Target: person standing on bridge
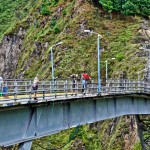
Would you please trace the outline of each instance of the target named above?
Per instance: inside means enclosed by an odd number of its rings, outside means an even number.
[[[5,82],[3,85],[3,91],[2,91],[3,93],[3,97],[8,98],[9,98],[7,94],[8,92],[8,87]]]
[[[0,96],[2,96],[3,86],[3,79],[0,75]]]
[[[86,94],[84,93],[86,88],[87,88],[88,80],[91,80],[91,78],[86,72],[85,70],[83,74],[81,74],[82,84],[82,93],[83,93]]]
[[[33,83],[32,88],[34,92],[34,100],[37,100],[37,98],[36,94],[38,89],[39,78],[37,77],[39,77],[38,73],[34,79]]]
[[[72,78],[72,86],[71,93],[72,97],[74,93],[76,96],[77,92],[76,94],[77,88],[77,86],[78,74],[72,74],[73,75],[70,75],[71,80]]]

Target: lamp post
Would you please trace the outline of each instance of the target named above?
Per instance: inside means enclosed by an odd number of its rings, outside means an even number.
[[[101,77],[100,72],[100,37],[103,37],[101,35],[97,33],[90,30],[85,30],[83,31],[89,33],[93,34],[93,33],[97,35],[98,36],[97,41],[97,49],[98,61],[97,59],[98,63],[98,93],[102,92],[101,91],[101,82],[100,75]]]
[[[53,51],[53,47],[55,47],[63,43],[64,42],[58,42],[58,43],[50,47],[51,57],[51,63],[52,71],[51,69],[52,73],[52,79],[54,82],[54,64]]]
[[[108,74],[108,60],[105,61],[106,65],[106,75],[105,73],[106,82],[107,84]]]
[[[106,77],[106,82],[107,84],[108,76],[108,60],[105,61],[106,65],[106,72],[105,79]],[[111,58],[111,60],[115,60],[115,58]]]

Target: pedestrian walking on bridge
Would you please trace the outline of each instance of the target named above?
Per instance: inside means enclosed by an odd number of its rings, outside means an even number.
[[[91,78],[86,72],[85,70],[83,74],[81,74],[82,84],[82,93],[86,94],[85,93],[85,91],[87,87],[88,81],[89,80],[91,80]]]
[[[38,73],[34,79],[32,87],[34,94],[34,100],[37,100],[37,96],[36,96],[38,88],[39,78],[39,76]]]
[[[0,96],[2,96],[3,86],[3,79],[1,75],[0,77]]]
[[[8,95],[8,87],[4,82],[3,87],[3,92],[2,90],[3,94],[3,97],[8,98],[9,98]]]
[[[78,74],[72,74],[73,75],[70,75],[71,80],[72,78],[72,84],[71,95],[73,96],[74,93],[76,96],[77,92],[76,94],[77,86]]]

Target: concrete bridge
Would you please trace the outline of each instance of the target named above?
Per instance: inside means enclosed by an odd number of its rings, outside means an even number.
[[[5,83],[8,87],[9,91],[8,93],[8,97],[2,96],[0,102],[1,105],[0,110],[0,146],[6,147],[12,145],[19,144],[19,150],[30,150],[32,144],[32,140],[38,138],[60,132],[61,130],[99,121],[117,117],[125,115],[136,115],[136,119],[138,127],[138,130],[141,142],[142,148],[144,150],[150,149],[149,143],[149,139],[144,139],[144,121],[138,116],[144,114],[150,114],[150,106],[149,83],[143,81],[119,80],[112,80],[108,82],[108,83],[101,87],[101,93],[97,93],[97,85],[94,81],[88,85],[83,94],[82,84],[80,82],[76,82],[75,86],[72,86],[72,81],[43,81],[39,84],[39,88],[37,92],[38,100],[34,100],[32,96],[33,92],[31,88],[32,82],[30,81],[14,81],[5,81]]]

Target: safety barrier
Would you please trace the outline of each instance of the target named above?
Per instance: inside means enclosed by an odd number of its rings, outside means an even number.
[[[58,100],[72,98],[82,96],[88,96],[86,97],[92,96],[96,96],[97,94],[104,95],[120,94],[133,93],[150,93],[150,83],[142,80],[143,81],[132,80],[124,79],[126,80],[121,79],[117,80],[113,79],[107,80],[107,82],[101,86],[101,91],[99,94],[97,91],[97,82],[94,82],[94,80],[91,81],[91,83],[87,84],[87,86],[84,90],[82,86],[82,81],[76,81],[74,82],[70,80],[54,80],[56,81],[49,80],[51,81],[44,80],[40,81],[38,85],[38,89],[39,90],[35,91],[32,89],[33,80],[21,80],[17,79],[13,80],[9,79],[10,80],[4,80],[3,88],[5,84],[5,86],[8,87],[8,92],[3,93],[1,89],[0,98],[0,104],[11,104],[16,104],[32,102],[37,102],[54,100]],[[34,100],[34,95],[33,97],[34,92],[36,92],[36,96],[38,100]]]
[[[0,98],[0,104],[3,104],[16,103],[33,101],[35,102],[38,100],[34,100],[34,95],[33,95],[36,91],[36,98],[39,100],[48,100],[66,99],[72,97],[76,97],[80,95],[84,95],[84,96],[89,94],[91,95],[95,93],[97,93],[97,87],[96,82],[95,84],[93,80],[90,84],[87,84],[87,88],[83,89],[82,84],[82,82],[75,81],[75,84],[73,81],[69,80],[52,81],[42,80],[38,85],[38,90],[33,90],[32,85],[33,85],[33,81],[32,80],[26,81],[28,80],[12,80],[8,79],[10,80],[4,80],[3,88],[5,84],[5,86],[8,87],[8,92],[4,93],[2,93],[2,95]]]

